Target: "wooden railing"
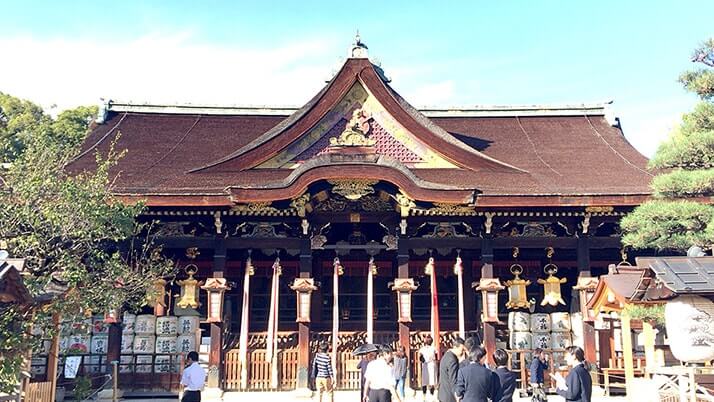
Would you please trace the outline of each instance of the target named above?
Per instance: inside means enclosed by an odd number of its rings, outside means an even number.
[[[45,382],[36,382],[28,384],[25,390],[25,395],[24,402],[51,402],[52,392],[52,382],[49,381]]]

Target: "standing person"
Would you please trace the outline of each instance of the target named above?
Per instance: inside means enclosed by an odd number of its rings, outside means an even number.
[[[396,392],[392,378],[392,371],[390,364],[392,357],[392,350],[387,346],[381,345],[378,357],[370,362],[365,373],[365,384],[362,396],[364,402],[391,402],[393,395],[397,402],[402,402],[401,398]]]
[[[433,338],[429,335],[427,335],[424,340],[424,344],[419,351],[419,358],[421,363],[421,381],[423,396],[423,400],[426,401],[427,393],[427,387],[433,397],[437,382],[437,353],[435,348],[433,345]]]
[[[321,342],[318,347],[318,351],[314,358],[312,368],[312,375],[315,379],[315,382],[319,397],[318,401],[322,402],[323,394],[327,394],[327,400],[331,402],[333,401],[333,391],[334,377],[332,367],[331,357],[328,351],[329,348],[327,342]]]
[[[486,355],[485,349],[480,346],[476,346],[470,354],[470,364],[459,370],[455,390],[455,396],[457,401],[464,402],[481,402],[494,401],[499,394],[499,383],[496,376],[493,372],[483,365],[483,359]]]
[[[364,393],[365,379],[365,374],[368,364],[376,358],[376,352],[369,352],[361,359],[357,366],[358,369],[360,369],[360,399]]]
[[[541,348],[536,348],[534,351],[533,359],[530,365],[530,382],[533,389],[533,394],[534,398],[540,398],[540,400],[548,400],[543,387],[544,381],[544,370],[549,370],[548,357]]]
[[[469,355],[474,349],[474,347],[478,345],[478,343],[477,338],[476,338],[472,336],[465,340],[464,345],[466,349],[466,353],[464,353],[463,357],[459,363],[459,367],[460,369],[464,367],[470,363]]]
[[[495,371],[498,378],[500,391],[499,394],[500,398],[498,399],[494,398],[494,402],[512,402],[513,395],[516,388],[517,374],[508,369],[508,354],[504,349],[498,348],[493,354],[494,361],[497,367]]]
[[[401,398],[403,401],[405,398],[405,385],[407,369],[407,361],[406,351],[404,347],[400,346],[393,358],[392,371],[393,377],[395,381],[395,387]]]
[[[459,367],[459,363],[466,351],[465,342],[462,338],[456,337],[453,342],[451,347],[443,356],[439,366],[439,375],[438,400],[441,402],[456,402],[455,397],[455,389]]]
[[[568,365],[572,368],[565,379],[559,374],[555,375],[551,375],[556,381],[557,394],[564,397],[566,401],[573,402],[591,402],[592,392],[592,381],[584,355],[583,349],[576,346],[567,347],[565,358]]]
[[[204,386],[206,377],[206,371],[200,366],[198,354],[195,350],[188,353],[186,360],[188,366],[184,369],[180,383],[184,387],[183,396],[180,402],[201,402],[201,391]]]

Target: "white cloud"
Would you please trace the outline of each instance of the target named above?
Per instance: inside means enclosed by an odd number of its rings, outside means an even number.
[[[63,39],[41,40],[26,37],[0,38],[0,47],[5,55],[13,55],[0,64],[0,91],[31,100],[45,107],[55,104],[59,110],[80,105],[94,104],[102,97],[125,101],[146,102],[225,104],[280,104],[301,105],[321,87],[340,46],[333,38],[316,38],[299,40],[272,48],[253,49],[239,46],[219,46],[192,42],[190,32],[181,32],[168,35],[150,35],[137,38],[105,42],[93,39],[71,40]]]

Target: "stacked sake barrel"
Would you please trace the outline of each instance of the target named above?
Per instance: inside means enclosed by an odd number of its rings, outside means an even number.
[[[134,327],[134,334],[132,346],[133,352],[135,356],[135,373],[152,373],[153,355],[155,350],[156,340],[156,326],[157,318],[152,314],[143,314],[136,316]]]
[[[509,334],[509,347],[512,349],[525,350],[532,349],[532,335],[530,329],[530,314],[526,312],[517,311],[509,312],[508,322]]]
[[[561,366],[565,364],[565,354],[562,350],[568,347],[572,346],[572,324],[570,315],[566,312],[555,312],[551,314],[551,320],[552,326],[551,341],[552,349],[561,350],[561,351],[553,351],[553,361],[556,366]]]
[[[122,318],[122,325],[121,352],[119,369],[120,373],[129,373],[133,372],[134,363],[133,348],[133,344],[135,336],[135,328],[137,315],[125,312]]]
[[[106,362],[106,356],[108,349],[108,338],[109,326],[104,321],[104,316],[94,316],[92,319],[92,335],[90,343],[90,351],[91,355],[88,363],[85,359],[86,366],[91,373],[105,373],[107,369]]]
[[[543,313],[536,313],[530,315],[531,321],[531,330],[533,333],[533,349],[539,348],[544,349],[551,349],[551,318],[549,314]]]

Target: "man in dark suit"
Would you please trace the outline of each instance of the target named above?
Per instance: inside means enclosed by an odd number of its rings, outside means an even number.
[[[482,402],[493,401],[500,392],[499,381],[494,373],[481,363],[486,354],[485,348],[477,346],[470,355],[471,363],[458,372],[456,387],[455,392],[457,400],[463,402]]]
[[[497,367],[495,371],[500,385],[500,391],[498,396],[494,398],[494,402],[512,402],[513,394],[516,388],[517,374],[507,368],[508,362],[508,355],[506,351],[499,348],[494,352],[493,357]]]
[[[438,400],[441,402],[456,402],[454,395],[455,387],[457,378],[457,374],[459,370],[459,362],[463,357],[466,352],[465,341],[461,338],[458,337],[454,339],[452,346],[444,355],[439,365],[439,377]]]

